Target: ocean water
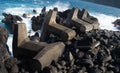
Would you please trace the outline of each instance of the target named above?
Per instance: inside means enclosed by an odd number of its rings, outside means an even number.
[[[28,17],[27,19],[23,18],[24,21],[22,22],[25,22],[27,26],[27,30],[31,30],[31,22],[30,18],[39,14],[41,10],[45,5],[47,10],[52,9],[57,6],[59,11],[63,11],[69,8],[76,7],[80,8],[82,10],[83,8],[87,9],[89,13],[93,16],[98,18],[100,24],[100,28],[103,29],[111,30],[116,31],[120,31],[111,23],[114,21],[119,18],[120,18],[120,9],[112,7],[104,6],[105,5],[100,5],[88,2],[87,2],[80,0],[0,0],[0,26],[2,26],[6,28],[8,28],[4,25],[6,24],[1,23],[1,21],[4,17],[2,15],[3,12],[10,13],[16,15],[22,16],[23,13],[27,13],[31,14],[29,19]],[[9,34],[8,42],[7,43],[9,47],[11,52],[12,52],[12,40],[13,35],[11,34]],[[35,9],[36,9],[38,13],[38,14],[32,14],[32,10]]]

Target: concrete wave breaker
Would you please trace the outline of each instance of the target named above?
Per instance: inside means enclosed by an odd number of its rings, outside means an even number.
[[[61,25],[61,24],[56,23],[56,21],[57,11],[51,10],[50,10],[46,16],[44,21],[43,24],[41,31],[42,31],[41,36],[41,41],[46,41],[49,36],[50,32],[51,33],[58,36],[60,38],[64,41],[70,40],[74,38],[76,34],[76,32],[75,31],[71,29]]]
[[[38,65],[42,67],[40,68],[44,68],[46,66],[50,65],[53,60],[58,61],[56,60],[60,57],[64,50],[65,46],[63,42],[58,42],[50,44],[49,44],[42,42],[34,42],[30,40],[27,36],[27,34],[26,25],[23,23],[19,23],[15,25],[15,27],[13,39],[13,53],[14,57],[18,58],[19,59],[33,59],[38,61],[40,65]]]
[[[71,26],[74,26],[82,32],[87,32],[92,30],[93,29],[98,29],[99,28],[99,24],[97,20],[97,18],[95,21],[94,17],[90,16],[86,10],[84,8],[81,13],[80,10],[77,8],[73,8],[70,13],[67,19],[68,24],[72,25],[71,24],[73,25]],[[82,15],[78,18],[78,14]]]

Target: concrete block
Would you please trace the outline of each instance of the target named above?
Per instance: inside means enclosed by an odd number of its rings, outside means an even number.
[[[86,10],[84,8],[82,11],[81,16],[82,17],[78,18],[79,9],[77,8],[73,8],[71,11],[71,12],[68,17],[67,19],[67,23],[68,22],[74,26],[82,32],[86,32],[90,31],[95,28],[96,30],[99,26],[99,25],[96,21],[92,20],[89,18],[90,16]]]
[[[94,17],[89,15],[88,11],[85,9],[82,10],[82,15],[81,19],[93,25],[93,29],[99,29],[99,26],[98,19]]]
[[[76,34],[76,32],[75,31],[71,29],[61,25],[61,24],[56,23],[56,21],[57,11],[51,10],[50,10],[46,16],[44,21],[43,24],[41,31],[42,31],[41,36],[41,41],[46,41],[49,35],[49,33],[51,33],[58,36],[59,37],[64,41],[70,40],[74,38]]]
[[[14,57],[19,58],[26,57],[30,58],[35,56],[37,52],[38,52],[46,46],[47,44],[43,42],[37,43],[36,41],[36,43],[32,41],[31,42],[27,35],[27,31],[25,23],[19,23],[15,25],[15,27],[13,37],[13,53]]]
[[[84,32],[91,31],[93,28],[93,26],[86,22],[78,18],[78,14],[79,10],[78,8],[73,8],[67,20],[68,22],[72,22],[70,23],[82,32]]]
[[[40,51],[33,59],[34,59],[39,63],[34,63],[38,65],[35,66],[41,67],[42,70],[43,68],[50,65],[53,60],[55,61],[59,60],[58,59],[62,54],[65,48],[65,47],[64,43],[60,42],[55,42],[57,43],[50,44]]]

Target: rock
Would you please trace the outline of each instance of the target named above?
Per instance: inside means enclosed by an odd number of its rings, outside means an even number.
[[[52,10],[57,11],[58,11],[58,8],[56,7]]]
[[[37,13],[38,12],[34,9],[33,8],[33,13]]]
[[[5,67],[4,63],[2,62],[0,62],[0,73],[9,73]]]
[[[99,68],[95,67],[91,68],[91,69],[89,73],[102,73],[102,72]]]
[[[44,19],[45,16],[42,16],[40,13],[40,15],[36,17],[34,15],[31,19],[32,21],[32,29],[35,31],[40,30],[43,23]]]
[[[69,52],[69,61],[72,61],[74,59],[72,54],[73,53]]]
[[[24,13],[23,16],[25,18],[29,18],[30,16],[30,14]]]
[[[88,67],[93,67],[94,65],[92,60],[88,59],[82,59],[80,60],[79,61],[79,65],[85,66]]]
[[[84,52],[80,51],[82,52],[78,52],[77,57],[79,58],[83,58],[84,54]]]
[[[34,42],[40,42],[39,33],[37,31],[33,36],[29,36],[30,40]]]
[[[10,58],[9,50],[6,44],[8,39],[8,32],[5,28],[0,26],[0,73],[8,73],[8,72],[6,68],[4,63],[6,59],[7,60],[9,58]]]
[[[62,67],[63,66],[67,65],[66,64],[66,63],[63,59],[61,62]]]
[[[120,26],[120,19],[118,19],[114,21],[113,24],[116,26]]]
[[[0,44],[6,44],[7,42],[7,41],[9,34],[8,32],[4,27],[0,26]]]
[[[77,41],[76,42],[74,46],[76,48],[77,48],[82,51],[89,50],[93,49],[100,45],[100,42],[98,41],[94,41],[94,39],[89,37],[83,37],[85,38]]]
[[[44,69],[42,73],[57,73],[57,71],[56,67],[52,66],[51,66],[44,68]]]
[[[46,14],[46,7],[43,7],[42,11],[41,9],[41,13],[42,15]]]
[[[71,10],[72,9],[68,9],[62,12],[63,13],[58,12],[58,14],[61,18],[66,19]]]
[[[21,23],[22,19],[20,16],[10,14],[4,13],[3,12],[3,16],[6,17],[1,21],[4,23],[10,28],[10,33],[13,33],[14,29],[14,26],[19,20]]]
[[[10,57],[9,50],[6,43],[7,43],[8,37],[8,32],[5,28],[0,26],[0,62],[2,62],[3,61],[4,63],[4,59],[5,60]]]

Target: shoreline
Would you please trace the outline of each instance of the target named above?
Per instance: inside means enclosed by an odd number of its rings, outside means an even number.
[[[45,9],[43,9],[41,14],[40,15],[36,17],[32,17],[32,27],[33,25],[35,26],[31,28],[33,29],[34,27],[34,31],[39,30],[41,30],[41,37],[37,31],[33,36],[28,36],[27,33],[28,33],[27,28],[25,23],[16,23],[18,21],[16,19],[10,20],[8,14],[5,19],[9,18],[7,22],[12,21],[16,22],[14,24],[12,23],[14,27],[13,34],[13,53],[14,57],[12,58],[4,59],[6,60],[0,63],[5,63],[4,68],[5,70],[6,68],[8,72],[16,72],[16,73],[20,72],[39,73],[54,72],[52,73],[61,72],[86,72],[93,73],[97,71],[104,72],[102,73],[111,72],[119,72],[116,67],[120,68],[118,64],[120,62],[117,62],[119,58],[119,52],[120,44],[119,46],[120,40],[120,31],[115,31],[103,30],[99,29],[99,24],[98,19],[94,17],[89,14],[86,9],[81,10],[81,11],[77,8],[68,9],[63,12],[59,12],[57,8],[52,9],[54,10],[50,10],[47,13]],[[15,17],[17,16],[11,15],[10,16],[11,17]]]

